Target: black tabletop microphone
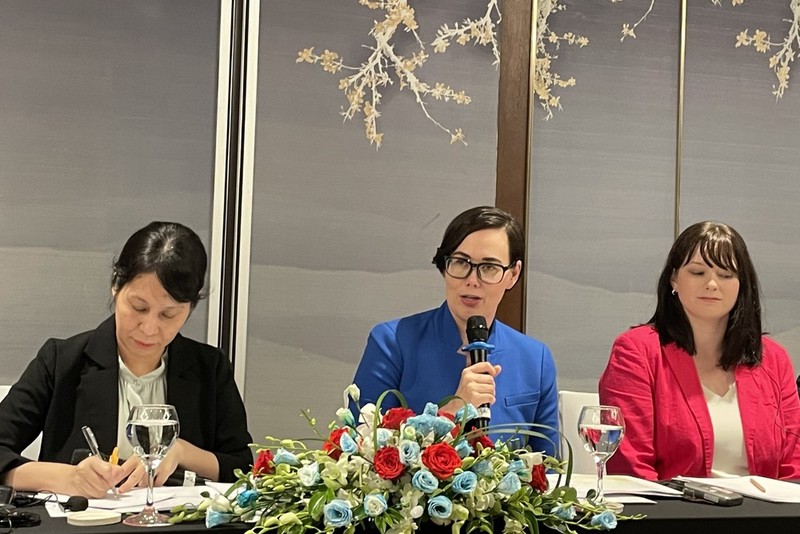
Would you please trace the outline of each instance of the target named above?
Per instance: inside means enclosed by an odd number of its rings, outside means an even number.
[[[62,510],[67,511],[82,511],[88,509],[88,498],[81,496],[70,496],[66,502],[61,505]]]
[[[486,319],[482,316],[470,316],[467,321],[467,325],[466,329],[468,344],[466,348],[469,352],[471,365],[487,361],[487,342],[489,335],[489,330],[486,324]],[[482,429],[487,427],[491,416],[490,405],[487,403],[477,407],[478,416],[473,423],[476,428]]]

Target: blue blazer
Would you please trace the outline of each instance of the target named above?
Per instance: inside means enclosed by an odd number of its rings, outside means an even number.
[[[80,428],[85,425],[93,427],[101,452],[110,453],[117,441],[118,401],[118,378],[119,370],[114,318],[113,314],[94,330],[80,334],[65,340],[53,339],[48,340],[0,405],[0,474],[29,461],[18,454],[43,431],[40,460],[69,464],[74,450],[88,448]],[[233,378],[230,363],[220,350],[178,335],[170,345],[167,372],[167,403],[175,405],[180,421],[180,437],[205,450],[212,452],[218,458],[220,481],[234,481],[234,468],[247,469],[253,463],[244,405]]]
[[[389,389],[399,389],[415,413],[422,413],[426,402],[437,403],[445,397],[455,394],[465,365],[465,357],[459,350],[462,344],[459,330],[445,301],[440,308],[376,325],[371,332],[353,381],[361,390],[361,405],[375,401],[382,392]],[[525,335],[496,320],[490,331],[488,342],[496,347],[488,355],[488,362],[502,367],[502,372],[495,378],[497,400],[491,408],[491,425],[522,423],[536,423],[550,427],[532,429],[545,434],[544,438],[521,439],[535,450],[553,454],[558,442],[558,401],[555,365],[548,347],[541,342]],[[382,403],[381,410],[400,405],[394,395],[388,395]]]

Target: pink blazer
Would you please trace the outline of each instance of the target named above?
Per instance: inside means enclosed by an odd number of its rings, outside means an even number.
[[[600,403],[621,406],[626,425],[625,436],[617,453],[609,459],[607,466],[609,474],[627,474],[651,480],[665,480],[679,475],[709,478],[712,464],[713,448],[713,428],[699,378],[691,355],[673,343],[661,347],[656,331],[650,326],[640,326],[621,334],[614,342],[607,366],[599,381]],[[750,474],[774,478],[800,478],[800,448],[797,443],[800,432],[800,403],[792,365],[786,350],[770,338],[762,337],[763,357],[761,364],[752,368],[737,366],[735,373],[738,400]]]

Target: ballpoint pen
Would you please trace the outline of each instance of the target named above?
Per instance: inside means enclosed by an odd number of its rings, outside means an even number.
[[[99,446],[93,432],[89,426],[86,425],[82,427],[82,431],[92,454],[102,460],[102,456],[99,450]],[[109,461],[112,465],[116,465],[118,450],[116,446]],[[115,495],[117,494],[117,488],[113,486],[112,490]],[[115,460],[112,464],[111,460]]]
[[[97,441],[93,432],[89,426],[83,426],[82,431],[85,438],[92,454],[92,455],[96,456],[102,460],[102,458]]]

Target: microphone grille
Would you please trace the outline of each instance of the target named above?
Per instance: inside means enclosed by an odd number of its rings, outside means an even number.
[[[76,511],[82,511],[88,509],[88,498],[81,496],[70,496],[66,502],[63,506],[65,510]]]
[[[468,317],[466,330],[468,342],[480,341],[484,342],[488,340],[489,331],[487,326],[485,317],[479,315]]]

